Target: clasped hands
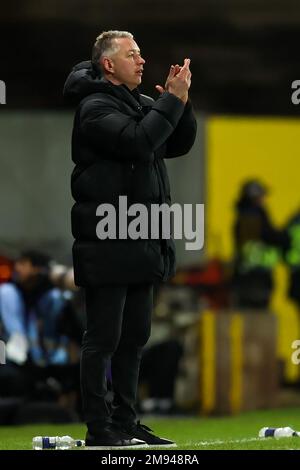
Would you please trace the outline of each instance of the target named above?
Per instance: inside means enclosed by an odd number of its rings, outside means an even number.
[[[189,67],[190,65],[190,59],[186,58],[183,66],[175,65],[171,65],[169,73],[164,88],[160,85],[156,85],[156,89],[161,93],[167,91],[173,94],[183,101],[184,105],[188,99],[188,93],[191,83],[191,77],[192,75]]]

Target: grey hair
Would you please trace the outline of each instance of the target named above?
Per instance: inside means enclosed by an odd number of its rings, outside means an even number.
[[[109,31],[104,31],[97,37],[93,47],[92,54],[92,62],[96,69],[101,70],[100,60],[102,56],[111,56],[119,50],[119,45],[115,41],[115,39],[120,38],[127,38],[134,39],[133,35],[129,32],[125,31],[111,30]]]

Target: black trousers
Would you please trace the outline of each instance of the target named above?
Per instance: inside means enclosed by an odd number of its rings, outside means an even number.
[[[153,284],[127,286],[105,286],[89,287],[85,288],[87,323],[87,327],[83,337],[81,359],[81,387],[84,418],[90,432],[94,434],[106,424],[115,421],[121,423],[135,422],[136,416],[135,407],[139,372],[142,350],[149,338],[151,330],[151,318],[153,303]],[[106,398],[107,392],[107,385],[106,372],[110,362],[111,366],[112,384],[114,397],[112,406],[108,405]]]

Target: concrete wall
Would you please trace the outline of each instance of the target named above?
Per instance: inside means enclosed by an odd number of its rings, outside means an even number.
[[[72,205],[69,182],[72,165],[70,154],[70,140],[72,121],[70,113],[64,112],[1,112],[0,117],[1,161],[0,183],[1,193],[0,216],[0,245],[1,251],[10,254],[15,254],[20,248],[34,246],[45,249],[66,263],[71,261],[70,209]]]
[[[190,153],[186,156],[174,159],[165,160],[168,168],[171,187],[171,191],[172,203],[189,204],[196,204],[205,203],[205,131],[204,133],[205,126],[204,119],[199,116],[197,120],[198,126],[196,141]],[[177,252],[177,262],[178,266],[197,264],[201,258],[203,251],[187,251],[185,248],[186,239],[181,240],[175,240]],[[194,223],[192,228],[195,229]],[[193,218],[195,213],[193,210]]]

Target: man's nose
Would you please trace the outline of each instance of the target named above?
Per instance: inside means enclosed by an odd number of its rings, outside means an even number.
[[[143,65],[143,63],[144,65],[146,61],[140,56],[139,59],[139,63]]]

